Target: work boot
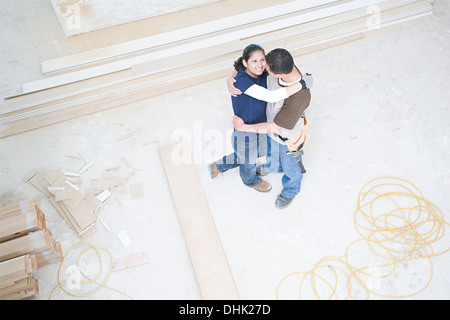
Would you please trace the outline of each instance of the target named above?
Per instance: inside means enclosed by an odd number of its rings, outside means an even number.
[[[269,192],[272,188],[272,186],[267,182],[261,179],[258,185],[252,186],[248,186],[260,192]]]
[[[275,207],[278,209],[283,209],[287,207],[291,204],[294,199],[295,198],[287,198],[283,196],[280,193],[277,198],[275,203]]]
[[[210,164],[209,163],[208,168],[209,172],[212,179],[216,178],[219,175],[220,171],[218,170],[215,162],[214,162]]]

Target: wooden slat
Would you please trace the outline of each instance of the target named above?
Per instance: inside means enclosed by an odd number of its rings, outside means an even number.
[[[53,249],[54,244],[51,238],[51,233],[47,230],[38,230],[40,231],[33,232],[19,238],[0,243],[0,261],[4,261],[32,253],[36,253],[45,251]]]
[[[190,155],[189,147],[186,142],[174,143],[160,148],[161,159],[164,166],[167,178],[186,242],[197,279],[202,296],[206,300],[239,299],[239,295],[215,226],[194,164],[177,164],[173,153],[180,148]]]
[[[0,297],[8,296],[15,293],[20,292],[26,292],[32,290],[33,286],[33,277],[30,275],[26,275],[25,277],[15,281],[9,286],[4,287],[0,289]]]
[[[28,201],[23,201],[19,203],[0,208],[0,242],[7,241],[27,234],[39,230],[45,229],[45,217],[43,213],[36,204],[35,200],[33,199]]]
[[[84,115],[112,108],[144,99],[172,91],[175,86],[178,89],[201,83],[229,75],[231,63],[236,56],[235,54],[229,56],[227,60],[221,64],[204,64],[196,65],[194,69],[190,66],[176,70],[171,70],[159,75],[154,75],[142,78],[141,81],[134,81],[128,82],[126,86],[122,85],[118,85],[101,89],[94,95],[87,93],[73,97],[68,97],[59,101],[55,104],[49,103],[35,107],[31,114],[12,121],[3,122],[3,124],[0,128],[0,137],[4,137],[12,135],[67,120]],[[41,113],[41,109],[48,115]],[[10,123],[18,121],[20,123]],[[65,109],[71,109],[66,112]],[[4,115],[3,119],[7,119]]]
[[[7,301],[16,300],[26,300],[35,298],[39,292],[39,285],[38,280],[34,279],[31,279],[28,284],[28,287],[24,290],[19,291],[8,294],[5,295],[0,297],[0,300],[9,300]]]
[[[35,255],[25,255],[16,258],[1,262],[0,263],[0,288],[11,285],[16,281],[26,278],[29,274],[33,274],[37,272],[37,261]]]

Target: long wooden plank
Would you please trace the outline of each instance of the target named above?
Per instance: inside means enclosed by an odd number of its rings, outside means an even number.
[[[40,230],[35,232],[30,233],[22,237],[0,243],[0,261],[3,261],[18,257],[27,254],[40,252],[52,249],[52,244],[50,241],[51,237],[49,232]]]
[[[42,219],[40,218],[37,213],[33,214],[25,214],[0,220],[0,242],[4,242],[27,234],[27,233],[32,232],[39,230],[43,230],[45,226]]]
[[[25,290],[21,290],[13,293],[7,294],[3,296],[0,296],[0,300],[9,300],[7,301],[16,300],[26,300],[34,298],[39,293],[39,289],[38,280],[34,279],[30,279],[29,285]]]
[[[23,278],[16,281],[12,284],[11,285],[6,287],[0,288],[0,298],[3,297],[8,296],[17,292],[26,291],[24,292],[31,290],[33,285],[32,286],[33,277],[30,275],[25,275],[27,276]]]
[[[28,199],[30,200],[26,200],[11,204],[0,207],[0,219],[4,218],[10,215],[17,215],[23,213],[27,213],[31,211],[34,211],[37,204],[36,203],[35,199]]]
[[[2,262],[0,264],[0,297],[3,297],[12,293],[28,289],[27,286],[23,287],[24,280],[31,280],[33,274],[37,272],[37,258],[33,255],[27,255]]]
[[[211,47],[211,50],[203,50],[192,52],[192,57],[187,56],[182,54],[178,56],[178,62],[171,63],[177,56],[172,59],[162,59],[143,64],[136,65],[132,66],[133,73],[128,74],[124,71],[107,76],[99,77],[70,85],[50,89],[46,92],[42,91],[15,99],[0,107],[0,114],[5,114],[61,99],[106,87],[106,86],[124,82],[145,76],[158,73],[191,64],[201,60],[198,56],[202,56],[204,60],[209,56],[213,57],[218,55],[219,51],[229,52],[241,45],[242,46],[249,41],[264,44],[294,36],[303,35],[307,36],[311,31],[351,20],[370,15],[365,8],[325,18],[278,31],[266,33],[258,37],[247,38],[243,41]],[[397,1],[386,1],[379,7],[382,12],[395,6],[401,6],[414,0]]]
[[[185,163],[177,164],[175,151],[183,150],[190,155],[189,147],[185,141],[173,144],[169,144],[160,148],[160,156],[165,169],[168,181],[189,252],[199,286],[203,299],[208,300],[233,300],[240,298],[218,234],[195,167],[193,163]]]
[[[43,74],[60,71],[76,67],[85,66],[97,62],[126,55],[132,53],[150,49],[205,35],[240,26],[244,22],[248,24],[260,21],[285,14],[303,10],[310,8],[332,3],[339,0],[303,0],[299,1],[294,1],[284,4],[274,6],[228,17],[164,33],[141,39],[126,42],[121,44],[65,57],[44,61],[41,65]]]
[[[122,94],[117,94],[113,96],[107,94],[101,99],[80,103],[82,104],[75,103],[69,107],[61,108],[59,105],[51,111],[20,119],[16,121],[8,122],[4,122],[0,127],[0,138],[3,138],[61,122],[97,112],[121,106],[166,93],[172,92],[174,86],[178,89],[183,88],[213,80],[218,78],[225,77],[230,74],[230,65],[237,55],[233,55],[227,63],[220,69],[210,69],[206,72],[184,74],[184,70],[189,68],[183,68],[182,70],[170,71],[161,76],[162,80],[155,76],[151,76],[144,81],[146,85],[142,88],[136,88],[132,95],[126,92]],[[70,104],[73,98],[67,98],[66,104]],[[183,74],[178,78],[172,74]],[[49,104],[47,108],[53,108]]]
[[[358,28],[353,27],[353,30],[349,31],[344,29],[344,31],[338,33],[333,29],[339,28],[343,28],[344,24],[339,25],[330,27],[328,33],[325,33],[325,36],[322,36],[322,39],[312,36],[314,33],[310,32],[303,35],[299,37],[304,39],[296,42],[298,43],[297,48],[294,48],[291,46],[293,49],[298,49],[298,46],[314,45],[322,42],[336,39],[336,38],[354,34],[354,33],[359,32],[366,31],[367,29],[366,19],[363,15],[359,22],[355,21],[355,26]],[[81,102],[76,99],[71,99],[67,101],[68,102],[60,107],[68,108]],[[7,118],[0,119],[1,122],[13,121],[20,120],[20,114],[16,116],[12,114]],[[258,38],[255,40],[259,40],[265,44],[273,42],[269,33],[267,36]],[[123,79],[123,81],[129,80],[133,80],[137,79],[146,75],[147,74],[139,74],[139,75]],[[387,19],[391,16],[388,10],[387,12],[383,12],[383,19]],[[427,10],[431,7],[428,7],[422,1],[421,4],[422,10]],[[291,39],[283,39],[281,43],[294,43]],[[102,99],[102,95],[95,97],[92,96],[92,99]],[[29,116],[33,116],[34,114],[32,109],[28,113]],[[38,112],[45,110],[42,108],[38,108]],[[249,38],[248,41],[256,39],[254,38]],[[49,111],[53,111],[55,109],[49,109]],[[362,15],[358,12],[358,16]],[[407,14],[411,14],[408,11]],[[308,36],[311,39],[307,39]],[[265,40],[266,37],[269,40]],[[144,71],[146,68],[144,65]],[[292,30],[289,32],[293,32]]]
[[[32,274],[37,272],[37,264],[35,256],[28,255],[24,255],[19,257],[4,261],[0,263],[0,285],[13,282],[26,277],[28,274]]]
[[[23,84],[23,92],[28,93],[79,81],[131,68],[134,65],[147,62],[150,60],[166,58],[182,53],[186,53],[207,48],[213,45],[230,42],[258,35],[267,32],[281,29],[322,18],[327,16],[382,3],[385,0],[352,0],[354,1],[345,2],[332,6],[306,12],[300,15],[296,15],[287,17],[283,17],[275,21],[270,21],[261,25],[253,26],[245,28],[219,35],[178,45],[173,47],[131,58],[124,59],[106,64],[83,69],[81,70]]]
[[[223,58],[222,68],[208,68],[208,64],[213,67],[219,59],[213,59],[209,62],[166,72],[158,76],[152,76],[143,78],[134,84],[125,87],[121,94],[111,95],[104,91],[104,97],[98,96],[98,99],[88,100],[89,93],[83,99],[67,98],[64,104],[51,106],[52,104],[37,107],[34,114],[24,114],[22,119],[12,120],[16,123],[7,123],[0,128],[0,138],[30,130],[76,117],[129,103],[171,91],[167,84],[172,84],[178,88],[187,86],[218,78],[229,74],[231,64],[237,55],[231,54],[227,59]],[[326,48],[328,42],[330,46],[338,40],[359,32],[337,35],[335,38],[329,38],[325,35],[322,40],[316,43],[307,43],[301,36],[282,40],[277,43],[282,46],[288,45],[290,50],[303,54],[303,52],[309,52],[315,48]],[[421,11],[409,13],[413,4],[399,8],[399,12],[404,9],[404,16],[392,17],[393,20],[387,23],[386,17],[390,16],[381,11],[381,26],[408,20],[432,13],[432,7],[425,1],[413,1],[416,6],[421,7]],[[51,89],[63,93],[64,87]],[[76,84],[77,89],[82,88],[81,83]],[[302,39],[297,44],[295,39]],[[127,92],[134,94],[127,97]],[[277,45],[276,41],[269,45]],[[65,110],[64,106],[73,110]],[[117,88],[111,88],[113,93]],[[45,112],[51,112],[45,117]],[[117,86],[119,91],[122,86]],[[189,79],[187,82],[182,79]],[[367,26],[363,22],[361,25]]]
[[[229,69],[232,63],[226,59],[225,63],[222,56],[219,63],[216,66],[214,61],[210,61],[196,65],[174,70],[170,70],[162,74],[139,77],[134,77],[125,84],[119,83],[115,83],[111,86],[103,87],[98,90],[93,94],[89,92],[73,97],[69,97],[57,102],[57,104],[49,103],[36,107],[30,108],[24,112],[22,111],[5,116],[0,117],[0,123],[6,123],[23,119],[23,116],[26,111],[26,117],[40,115],[43,109],[47,113],[73,107],[98,101],[115,96],[115,97],[135,91],[147,88],[159,86],[168,86],[169,92],[171,88],[169,85],[176,81],[200,76],[206,73],[214,72],[223,66],[220,64],[225,64]],[[236,58],[236,54],[233,54],[232,59]],[[129,97],[130,103],[134,97]],[[206,81],[199,78],[200,82]]]
[[[37,205],[34,199],[26,201],[22,201],[16,204],[10,205],[0,209],[1,212],[0,217],[0,242],[7,241],[27,234],[27,233],[45,229],[45,219],[44,215]]]
[[[171,91],[171,87],[163,83],[149,81],[146,88],[136,91],[131,97],[127,94],[124,95],[95,100],[88,102],[79,102],[75,100],[69,102],[74,104],[65,108],[57,105],[52,110],[47,109],[40,111],[34,115],[25,115],[20,119],[15,120],[0,127],[0,138],[6,137],[35,129],[97,112],[113,108],[141,100],[153,97],[157,95],[167,93]],[[188,78],[176,79],[166,82],[178,88],[183,88],[229,75],[230,71],[229,67],[236,56],[235,54],[228,62],[224,64],[220,70],[209,70],[209,73],[199,73]],[[346,40],[344,35],[335,39],[328,39],[327,41],[317,45],[303,46],[288,48],[298,55],[325,49],[328,47],[336,45],[337,40],[342,39]]]

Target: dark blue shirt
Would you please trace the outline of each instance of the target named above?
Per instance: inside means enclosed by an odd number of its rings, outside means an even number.
[[[232,97],[232,102],[234,113],[238,116],[243,119],[244,123],[249,124],[254,124],[263,122],[267,122],[266,111],[267,102],[260,100],[254,98],[243,93],[253,85],[256,84],[265,88],[267,88],[267,72],[263,73],[262,75],[257,78],[254,78],[249,75],[241,68],[235,78],[235,87],[241,90],[242,94],[236,97]]]

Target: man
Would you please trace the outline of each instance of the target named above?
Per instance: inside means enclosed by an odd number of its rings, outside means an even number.
[[[239,117],[235,116],[233,122],[236,130],[250,132],[269,132],[268,145],[269,151],[267,157],[268,161],[265,165],[261,167],[261,174],[276,172],[283,172],[284,174],[282,178],[283,190],[278,196],[275,203],[275,207],[281,209],[288,207],[299,193],[301,188],[301,181],[305,172],[302,161],[302,149],[308,140],[301,140],[305,135],[304,128],[306,124],[306,120],[304,114],[311,101],[311,95],[309,89],[304,89],[291,96],[283,101],[267,104],[267,122],[255,124],[245,124]],[[267,80],[267,85],[269,90],[275,90],[281,87],[285,87],[302,80],[303,75],[295,65],[292,55],[286,49],[275,49],[266,55],[267,70],[270,75]],[[300,142],[298,144],[292,143],[296,141]],[[308,88],[312,86],[308,84]]]

